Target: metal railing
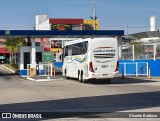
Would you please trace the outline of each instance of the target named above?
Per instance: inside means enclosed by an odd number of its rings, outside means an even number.
[[[129,63],[126,62],[124,63],[120,63],[119,74],[120,75],[124,74],[126,76],[148,76],[148,72],[149,70],[148,66],[148,62],[127,62]]]
[[[39,76],[45,76],[52,77],[53,76],[53,72],[52,74],[53,70],[52,66],[54,66],[50,63],[48,63],[42,64],[42,63],[40,64],[27,64],[27,77],[31,77],[32,76],[33,77],[38,75]]]
[[[150,43],[146,44],[142,43],[144,44],[140,43],[135,45],[122,45],[122,58],[120,59],[125,60],[133,60],[133,61],[138,59],[139,60],[147,59],[151,59],[155,60],[159,58],[160,58],[160,42],[158,43]]]

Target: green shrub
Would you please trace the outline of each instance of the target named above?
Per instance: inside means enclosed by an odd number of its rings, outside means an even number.
[[[18,64],[5,64],[5,66],[11,69],[15,69],[14,70],[18,69]]]

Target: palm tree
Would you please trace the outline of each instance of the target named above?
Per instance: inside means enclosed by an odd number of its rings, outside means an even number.
[[[23,38],[13,37],[11,38],[7,38],[6,42],[3,43],[6,45],[5,48],[6,50],[10,51],[10,63],[15,63],[16,64],[17,63],[16,58],[16,57],[19,47],[25,44],[25,39]]]

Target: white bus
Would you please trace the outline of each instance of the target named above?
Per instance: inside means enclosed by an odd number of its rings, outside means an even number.
[[[89,79],[105,79],[110,82],[111,81],[111,77],[112,79],[118,71],[118,65],[119,67],[118,60],[118,45],[117,38],[115,37],[108,37],[106,38],[91,38],[74,40],[66,43],[66,44],[64,47],[63,59],[63,63],[62,70],[63,76],[67,77],[76,78],[81,82],[85,82]]]

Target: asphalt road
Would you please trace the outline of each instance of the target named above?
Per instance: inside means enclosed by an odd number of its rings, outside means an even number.
[[[79,118],[85,119],[89,117],[88,121],[91,118],[97,118],[101,121],[99,118],[105,118],[108,116],[105,112],[113,113],[109,115],[111,116],[118,112],[160,112],[160,78],[148,79],[143,77],[138,79],[131,78],[123,79],[117,77],[113,79],[111,84],[107,84],[104,80],[102,81],[91,82],[86,84],[77,82],[76,80],[64,80],[66,79],[43,82],[37,82],[28,80],[15,75],[0,67],[0,112],[55,112],[55,119],[62,118],[76,118],[81,119]],[[124,114],[118,114],[117,116],[122,117],[120,116]],[[58,112],[64,112],[62,113],[56,113]],[[65,113],[69,111],[71,113]],[[109,121],[112,119],[107,119]]]

